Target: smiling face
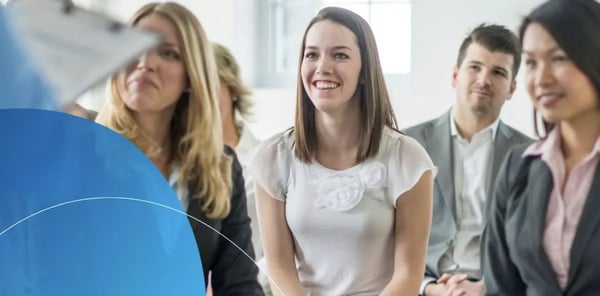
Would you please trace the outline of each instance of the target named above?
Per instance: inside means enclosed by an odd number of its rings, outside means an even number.
[[[301,75],[304,89],[317,110],[325,112],[332,112],[348,105],[351,100],[355,99],[362,65],[360,51],[355,34],[343,25],[329,20],[324,20],[314,24],[308,31],[305,38],[305,45],[301,67]]]
[[[523,49],[525,64],[525,79],[529,95],[535,108],[547,122],[554,123],[565,120],[569,121],[588,113],[598,113],[598,96],[590,80],[570,59],[544,27],[537,23],[531,23],[527,28],[523,37]]]
[[[123,101],[128,108],[134,112],[143,113],[151,113],[172,112],[178,100],[187,87],[187,81],[185,68],[182,58],[180,38],[175,25],[168,19],[155,12],[142,18],[136,23],[135,27],[161,34],[164,39],[163,44],[143,55],[139,60],[128,67],[118,75],[117,80],[120,94]]]

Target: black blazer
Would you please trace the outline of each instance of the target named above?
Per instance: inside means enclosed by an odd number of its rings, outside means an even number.
[[[204,270],[204,278],[206,283],[208,271],[212,269],[212,288],[215,296],[244,295],[263,295],[263,291],[257,280],[258,269],[254,263],[234,245],[206,226],[190,218],[191,224],[199,250]],[[232,181],[231,210],[227,217],[220,219],[210,219],[202,212],[199,199],[190,199],[187,214],[204,222],[224,235],[248,254],[255,259],[254,251],[251,240],[250,220],[247,213],[245,189],[241,166],[234,152],[230,147],[226,146],[224,151],[233,158],[232,169]]]
[[[567,282],[564,292],[560,289],[555,273],[543,247],[543,235],[548,201],[553,185],[550,168],[538,157],[521,157],[527,146],[520,146],[512,150],[505,159],[498,176],[495,194],[488,223],[484,231],[482,247],[485,295],[522,295],[541,296],[572,295],[583,296],[600,295],[600,213],[600,170],[596,169],[593,181],[576,232],[570,255],[570,268]]]

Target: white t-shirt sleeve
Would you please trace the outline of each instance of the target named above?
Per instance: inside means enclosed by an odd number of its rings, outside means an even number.
[[[288,142],[291,140],[289,131],[283,133],[279,133],[261,143],[256,150],[254,154],[250,159],[248,163],[248,171],[255,183],[259,185],[270,195],[274,198],[281,201],[285,201],[287,192],[287,185],[289,178],[291,161],[293,157],[291,147]]]
[[[394,143],[391,151],[388,169],[389,170],[388,187],[388,195],[391,203],[395,206],[398,198],[404,193],[412,189],[420,179],[424,173],[431,170],[435,179],[438,169],[434,164],[426,151],[417,141],[410,137],[406,136],[400,136]]]

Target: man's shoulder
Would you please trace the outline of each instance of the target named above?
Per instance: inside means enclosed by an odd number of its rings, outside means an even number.
[[[403,132],[404,132],[410,136],[413,136],[421,134],[431,129],[437,124],[440,119],[439,116],[438,118],[434,118],[417,124],[409,127],[403,130]]]
[[[504,123],[503,124],[503,128],[505,128],[510,134],[513,139],[513,141],[519,144],[529,144],[534,142],[535,140],[528,136],[523,133],[517,129]]]
[[[421,142],[425,141],[428,137],[428,135],[432,133],[441,122],[447,116],[442,114],[442,116],[428,120],[405,129],[402,131],[409,136]]]
[[[404,129],[403,131],[407,134],[411,136],[422,133],[423,131],[427,129],[427,127],[432,126],[434,122],[434,120],[427,120],[429,121],[422,122],[418,124],[414,125]]]

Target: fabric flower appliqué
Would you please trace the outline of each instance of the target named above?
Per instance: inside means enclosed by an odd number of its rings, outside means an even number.
[[[354,172],[330,173],[318,180],[318,196],[316,203],[316,208],[326,208],[337,211],[342,212],[350,210],[359,204],[365,195],[380,201],[384,202],[384,196],[383,187],[387,178],[385,166],[381,163],[376,161],[372,161],[363,164],[363,168]]]

